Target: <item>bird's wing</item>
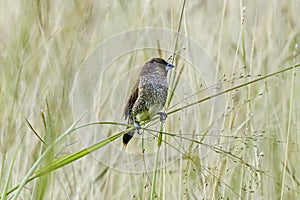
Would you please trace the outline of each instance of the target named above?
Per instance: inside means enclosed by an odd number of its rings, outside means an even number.
[[[138,97],[138,96],[139,80],[138,80],[135,85],[131,93],[131,95],[126,105],[124,113],[125,115],[125,121],[129,116],[131,111],[134,104]]]

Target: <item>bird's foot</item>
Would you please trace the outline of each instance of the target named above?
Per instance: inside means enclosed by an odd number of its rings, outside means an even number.
[[[134,117],[134,124],[137,128],[137,132],[140,136],[141,133],[138,131],[142,128],[139,122],[137,120],[136,122],[136,117]]]
[[[159,112],[156,114],[160,115],[160,121],[163,123],[165,123],[165,121],[167,117],[167,113],[163,112]]]

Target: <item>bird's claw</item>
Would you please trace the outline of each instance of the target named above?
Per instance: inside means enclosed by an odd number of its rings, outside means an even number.
[[[167,117],[167,113],[163,112],[159,112],[156,114],[160,115],[160,121],[163,123],[165,123],[165,121]]]

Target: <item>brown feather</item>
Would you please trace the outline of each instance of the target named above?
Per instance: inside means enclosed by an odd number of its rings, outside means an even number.
[[[128,117],[128,123],[130,119],[129,118],[132,108],[138,97],[138,92],[139,80],[138,80],[135,85],[131,93],[131,96],[130,96],[125,108],[124,115],[125,113],[125,121]]]

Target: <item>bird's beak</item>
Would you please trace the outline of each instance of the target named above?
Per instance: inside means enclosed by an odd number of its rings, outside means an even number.
[[[174,65],[168,62],[166,66],[166,71],[167,71],[174,67]]]

